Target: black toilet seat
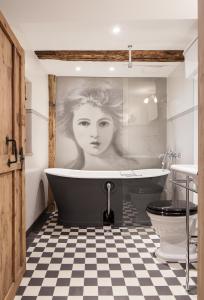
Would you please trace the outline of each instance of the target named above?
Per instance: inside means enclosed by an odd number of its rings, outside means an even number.
[[[153,214],[157,215],[166,216],[185,216],[186,214],[186,201],[182,200],[171,201],[169,200],[160,200],[158,201],[152,202],[147,206],[146,211]],[[189,213],[191,215],[193,215],[197,213],[197,205],[193,204],[195,203],[190,202],[189,205],[190,206]]]

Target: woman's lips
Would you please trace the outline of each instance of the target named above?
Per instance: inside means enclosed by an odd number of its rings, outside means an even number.
[[[99,147],[100,145],[101,144],[97,141],[94,141],[90,143],[92,145],[96,147]]]

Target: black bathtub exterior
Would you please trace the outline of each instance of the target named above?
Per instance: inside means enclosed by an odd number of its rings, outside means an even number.
[[[71,226],[103,226],[103,214],[107,207],[107,194],[106,183],[111,181],[113,185],[111,192],[111,210],[118,213],[114,213],[115,225],[117,226],[121,225],[122,221],[122,195],[123,197],[121,180],[119,179],[107,180],[109,179],[97,179],[75,178],[71,178],[63,177],[47,174],[48,180],[50,184],[58,210],[58,222],[61,224]]]
[[[104,226],[104,218],[103,220],[104,213],[107,209],[107,187],[106,189],[107,182],[111,182],[111,209],[114,214],[114,226],[123,226],[123,202],[127,196],[129,197],[134,194],[133,201],[137,206],[141,207],[142,217],[147,218],[145,221],[149,220],[145,211],[147,205],[152,201],[159,200],[166,180],[167,175],[149,178],[127,178],[123,179],[117,178],[110,179],[100,178],[73,178],[48,174],[46,174],[58,209],[58,223],[67,226]]]

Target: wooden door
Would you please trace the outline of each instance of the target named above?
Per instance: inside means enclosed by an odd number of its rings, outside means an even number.
[[[25,269],[25,233],[24,188],[24,167],[21,163],[23,160],[22,149],[24,149],[24,142],[25,138],[24,129],[25,117],[24,98],[24,52],[11,30],[8,24],[0,11],[0,300],[6,300],[14,298],[16,290],[20,282]]]

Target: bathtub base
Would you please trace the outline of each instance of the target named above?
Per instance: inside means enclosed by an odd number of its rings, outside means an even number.
[[[47,174],[50,185],[51,186],[58,210],[58,223],[67,226],[104,226],[104,219],[103,217],[104,213],[107,209],[107,200],[106,179],[85,179],[67,178],[58,176],[54,176]],[[123,197],[122,186],[120,179],[115,179],[110,181],[113,183],[113,188],[111,191],[111,209],[114,214],[114,226],[122,226]]]

